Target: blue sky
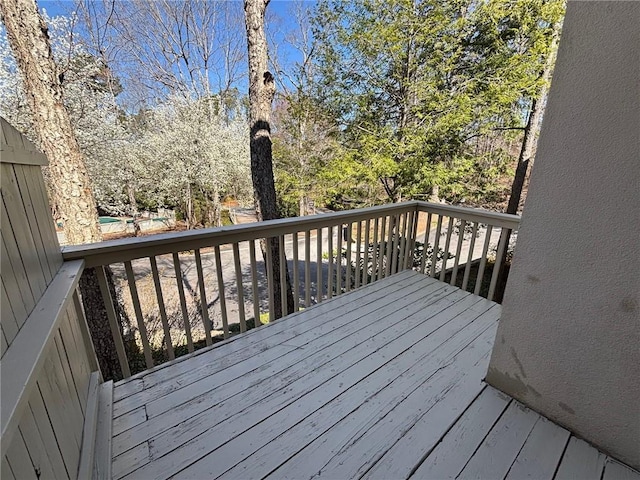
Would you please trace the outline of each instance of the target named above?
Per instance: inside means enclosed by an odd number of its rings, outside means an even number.
[[[267,29],[277,44],[278,53],[282,67],[286,68],[301,59],[299,52],[290,46],[284,39],[289,33],[291,29],[294,28],[292,10],[294,2],[290,0],[271,0],[267,10]],[[75,2],[72,0],[36,0],[40,8],[46,10],[47,14],[52,17],[57,16],[68,16],[75,10]],[[246,81],[240,81],[237,86],[242,90],[246,90],[247,86]],[[316,0],[303,0],[304,4],[311,7],[315,5]],[[241,4],[243,0],[210,0],[213,1],[232,1]],[[275,21],[269,23],[270,19]]]

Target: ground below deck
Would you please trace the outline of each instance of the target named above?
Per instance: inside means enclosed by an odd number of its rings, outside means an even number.
[[[481,382],[486,370],[500,312],[499,305],[411,271],[389,277],[218,345],[148,371],[117,385],[114,390],[112,478],[331,478],[559,478],[626,478],[640,480],[640,476],[574,437],[570,433]]]

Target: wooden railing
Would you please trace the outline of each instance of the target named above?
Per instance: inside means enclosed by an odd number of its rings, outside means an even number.
[[[64,260],[84,259],[87,268],[95,267],[115,341],[123,376],[128,378],[132,371],[148,368],[204,345],[211,345],[218,337],[226,339],[235,331],[243,332],[268,320],[273,322],[275,282],[281,285],[283,311],[289,314],[409,268],[491,298],[495,293],[500,265],[495,265],[483,292],[483,282],[493,243],[497,243],[496,259],[500,259],[506,246],[506,235],[498,242],[500,231],[517,229],[520,217],[438,204],[412,201],[363,209],[226,227],[119,240],[64,248]],[[266,249],[266,261],[261,261],[260,241],[276,239],[280,246],[280,270],[274,274],[270,249]],[[115,301],[121,301],[137,326],[119,329]],[[120,286],[122,298],[114,300],[109,293],[107,266]],[[293,290],[293,311],[286,311],[287,273]],[[135,342],[142,352],[138,359],[128,358],[127,342]]]

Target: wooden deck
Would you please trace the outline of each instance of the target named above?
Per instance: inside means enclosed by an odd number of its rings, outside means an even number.
[[[402,272],[221,344],[148,371],[116,385],[113,394],[112,478],[331,478],[475,478],[640,479],[635,472],[614,461],[561,428],[481,382],[486,370],[500,312],[498,305],[415,272]]]

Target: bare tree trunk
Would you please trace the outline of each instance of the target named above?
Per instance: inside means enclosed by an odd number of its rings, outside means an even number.
[[[20,70],[27,98],[32,114],[34,128],[39,138],[41,148],[48,158],[53,200],[63,222],[67,241],[72,244],[89,243],[101,240],[97,212],[88,174],[66,109],[63,103],[63,92],[50,45],[47,26],[38,11],[34,0],[3,0],[0,4],[0,9],[6,29],[9,42]]]
[[[270,133],[271,104],[275,94],[275,84],[273,75],[268,71],[267,54],[267,42],[264,29],[265,10],[270,0],[245,0],[244,6],[248,48],[249,78],[249,110],[251,166],[255,208],[259,221],[278,218],[272,159],[272,144]],[[266,265],[266,248],[270,248],[274,283],[274,317],[279,318],[285,314],[281,301],[280,269],[280,251],[277,237],[273,238],[261,245]],[[293,312],[294,303],[288,271],[286,285],[287,293],[287,312]]]
[[[97,211],[86,167],[66,109],[63,103],[63,92],[50,45],[47,26],[39,13],[34,0],[0,0],[0,13],[6,28],[7,36],[21,74],[28,102],[31,110],[34,128],[39,138],[41,148],[48,158],[51,190],[51,198],[63,223],[67,241],[72,244],[89,243],[101,240]],[[111,378],[111,372],[119,371],[112,335],[104,309],[101,295],[91,269],[84,272],[80,283],[83,302],[102,372],[105,378]]]

